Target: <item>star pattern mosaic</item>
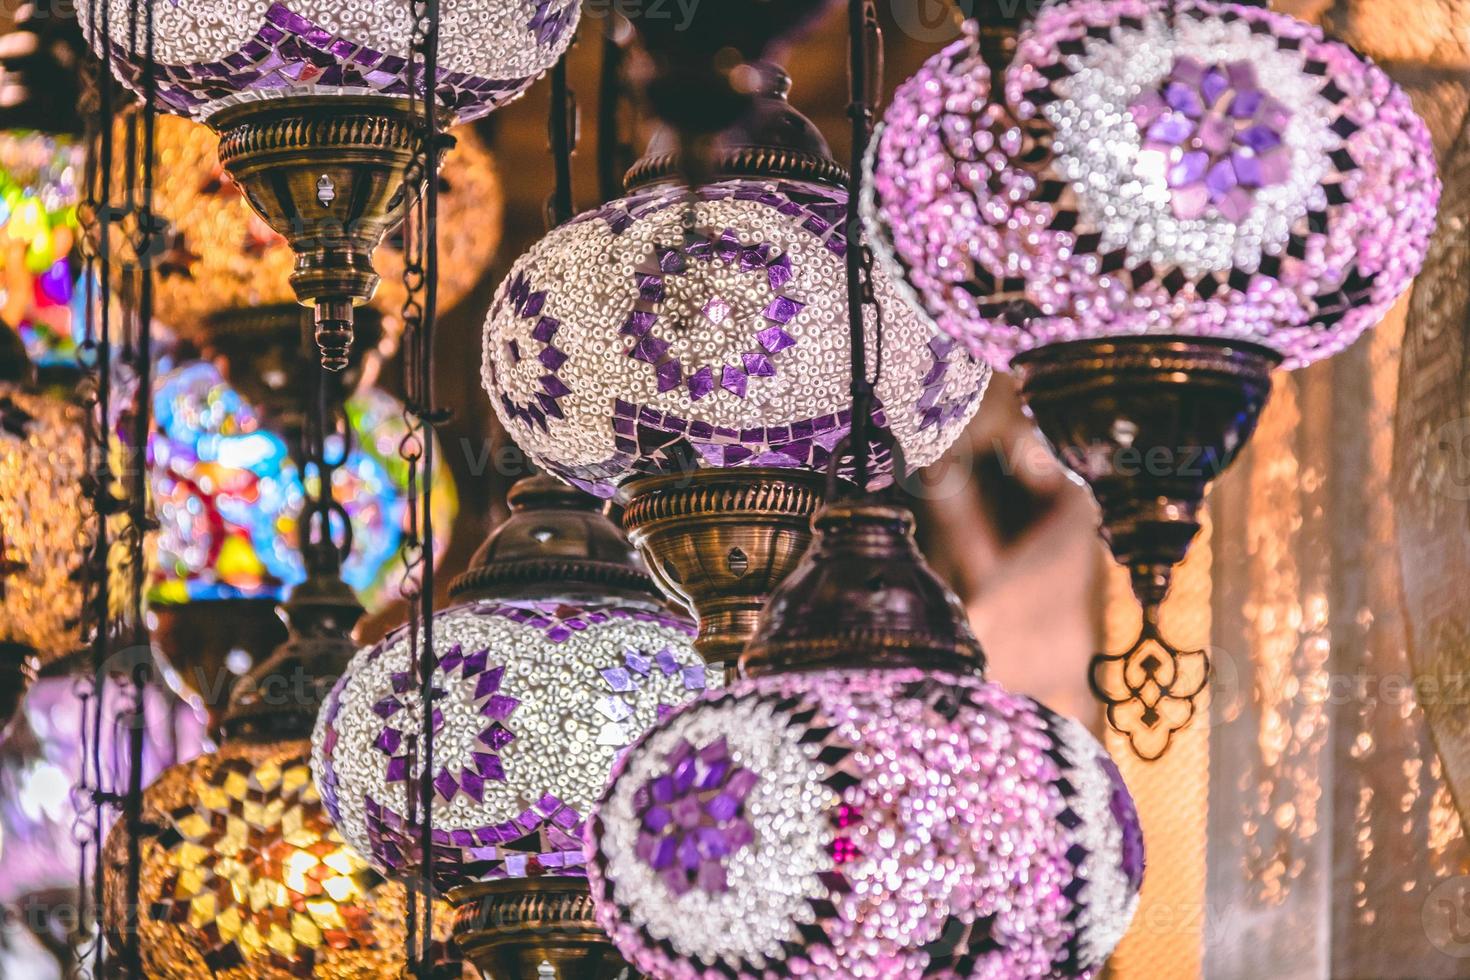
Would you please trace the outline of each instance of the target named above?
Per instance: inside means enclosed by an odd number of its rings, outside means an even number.
[[[681,473],[701,468],[766,467],[823,471],[850,430],[843,191],[788,181],[726,180],[701,188],[690,198],[682,187],[655,185],[580,216],[549,235],[516,264],[492,307],[485,331],[484,383],[503,422],[541,465],[591,493],[608,498],[635,475]],[[905,471],[933,462],[950,445],[977,408],[990,370],[915,316],[880,274],[874,284],[884,323],[885,358],[873,418],[878,433],[868,449],[877,486],[890,480],[901,456]],[[683,218],[692,206],[699,220],[687,228]]]
[[[585,817],[617,755],[646,728],[721,680],[692,650],[693,627],[650,603],[485,600],[455,607],[438,614],[434,689],[435,768],[432,776],[436,880],[444,887],[491,878],[584,873],[581,835]],[[361,653],[331,693],[319,719],[315,739],[316,775],[329,812],[344,834],[383,873],[393,875],[421,865],[418,743],[424,716],[416,671],[411,668],[406,630]]]

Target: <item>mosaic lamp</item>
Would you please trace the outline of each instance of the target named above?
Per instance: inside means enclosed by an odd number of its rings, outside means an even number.
[[[74,21],[61,12],[22,8],[15,29],[0,37],[0,320],[20,332],[33,363],[43,374],[57,368],[75,369],[84,310],[75,251],[79,229],[76,210],[83,184],[85,151],[81,139],[83,127],[77,107],[78,73],[75,65],[86,48]]]
[[[89,506],[82,488],[88,473],[82,409],[56,390],[38,387],[22,340],[13,329],[0,325],[0,648],[0,734],[9,727],[38,668],[66,657],[81,647],[82,586],[77,574],[87,547]]]
[[[594,812],[587,839],[588,869],[600,923],[635,969],[668,980],[789,976],[847,978],[1093,976],[1124,933],[1135,909],[1143,866],[1142,838],[1131,798],[1101,745],[1084,727],[983,679],[983,658],[959,602],[926,566],[912,538],[912,517],[905,509],[841,502],[818,514],[812,551],[774,596],[741,663],[742,681],[698,699],[655,727],[624,754]]]
[[[659,135],[628,177],[630,194],[558,227],[515,264],[495,299],[485,328],[484,383],[508,432],[543,468],[590,492],[626,502],[624,523],[661,588],[694,609],[700,623],[699,650],[711,663],[733,659],[748,638],[767,595],[795,565],[810,539],[810,517],[822,499],[833,451],[850,433],[844,175],[817,129],[786,102],[789,79],[767,67],[756,109],[713,145],[714,180],[691,193],[678,183],[679,149],[671,131]],[[873,285],[890,351],[877,386],[872,471],[878,484],[935,461],[953,443],[977,408],[990,371],[905,307],[887,277],[877,273]]]
[[[626,539],[594,500],[548,477],[532,477],[511,489],[512,516],[483,545],[471,569],[454,584],[455,604],[435,614],[435,723],[432,881],[459,907],[455,936],[466,955],[491,976],[579,980],[619,977],[626,968],[592,920],[581,843],[584,820],[619,752],[668,711],[721,680],[692,650],[693,625],[666,610]],[[418,734],[424,724],[416,669],[405,628],[358,654],[323,706],[315,731],[313,766],[322,797],[344,836],[379,871],[390,876],[424,872],[415,800]]]
[[[235,688],[219,750],[167,770],[144,792],[139,847],[142,860],[136,922],[129,922],[125,882],[129,836],[125,820],[115,825],[104,848],[105,878],[103,925],[109,944],[124,958],[137,954],[143,975],[169,980],[321,977],[348,980],[399,976],[405,969],[406,888],[375,873],[339,833],[312,781],[310,732],[320,702],[356,649],[349,632],[364,611],[340,576],[336,547],[308,543],[305,552],[310,573],[282,609],[290,625],[289,639]],[[448,943],[449,911],[439,913],[439,941]],[[434,976],[458,976],[453,968]]]
[[[257,0],[224,4],[194,1],[157,5],[153,13],[154,55],[152,84],[161,109],[208,123],[220,136],[219,158],[259,217],[288,241],[297,258],[291,280],[298,301],[313,308],[324,366],[340,368],[352,341],[353,308],[371,300],[379,281],[371,255],[422,188],[404,186],[404,173],[420,149],[419,124],[411,104],[413,16],[409,6],[345,0]],[[577,0],[465,0],[442,9],[434,94],[444,128],[482,116],[517,97],[570,46],[581,11]],[[130,38],[130,0],[84,0],[79,15],[95,48],[108,53],[118,77],[136,91],[143,91],[149,65]]]
[[[1256,5],[1195,0],[1081,0],[1044,7],[1023,35],[996,99],[977,31],[936,56],[895,96],[873,149],[866,216],[880,253],[916,306],[969,349],[1017,375],[1026,406],[1063,461],[1090,485],[1103,511],[1103,532],[1145,609],[1143,636],[1129,652],[1094,659],[1092,685],[1139,756],[1155,759],[1190,720],[1210,672],[1205,653],[1175,650],[1158,632],[1157,610],[1198,528],[1204,494],[1251,436],[1270,390],[1272,368],[1299,368],[1345,348],[1382,317],[1419,270],[1431,235],[1440,188],[1429,134],[1407,97],[1384,72],[1315,27]]]
[[[160,528],[148,587],[154,641],[168,667],[168,681],[188,700],[213,712],[217,723],[235,683],[285,639],[275,606],[306,574],[297,542],[304,505],[315,490],[315,469],[303,481],[300,426],[307,396],[299,389],[270,395],[263,410],[241,395],[214,363],[187,362],[161,378],[154,395],[157,429],[150,443],[151,483]],[[330,478],[338,505],[333,533],[342,538],[345,514],[354,546],[344,562],[343,575],[367,608],[378,611],[397,600],[402,571],[399,553],[410,512],[406,466],[397,454],[404,431],[401,403],[381,391],[367,388],[347,396],[341,407],[346,425],[330,438],[329,454],[337,464]],[[436,468],[435,522],[451,525],[457,508],[452,477]],[[265,335],[255,341],[253,366],[265,365],[276,346]],[[279,361],[294,371],[300,354],[288,354]],[[252,387],[269,390],[269,370]],[[441,535],[435,555],[441,558],[449,537]],[[243,376],[237,365],[226,364],[232,378]],[[299,352],[304,339],[299,331],[295,346],[286,349]]]

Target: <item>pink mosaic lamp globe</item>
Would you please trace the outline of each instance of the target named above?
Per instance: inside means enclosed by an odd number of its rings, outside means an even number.
[[[1155,758],[1190,719],[1209,674],[1205,655],[1176,650],[1157,633],[1156,611],[1197,529],[1204,493],[1249,439],[1269,393],[1273,367],[1299,368],[1343,349],[1384,316],[1419,271],[1433,230],[1440,187],[1428,131],[1405,94],[1376,66],[1314,26],[1256,5],[1200,0],[1079,0],[1047,5],[1021,36],[1008,70],[978,29],[933,58],[896,94],[874,143],[864,215],[881,257],[916,307],[975,353],[1017,374],[1027,407],[1064,461],[1091,486],[1104,513],[1103,530],[1145,608],[1145,634],[1131,651],[1095,660],[1092,684],[1140,755]]]
[[[888,507],[835,505],[819,515],[817,540],[804,563],[779,590],[741,666],[746,679],[701,697],[650,731],[623,756],[589,824],[587,855],[599,920],[628,961],[649,975],[676,980],[752,979],[772,976],[922,978],[1093,976],[1120,939],[1133,915],[1143,872],[1142,838],[1131,797],[1099,742],[1080,725],[983,679],[981,655],[954,596],[921,564],[907,512]],[[869,586],[878,568],[877,598]]]
[[[582,6],[575,0],[464,0],[441,7],[436,76],[429,80],[415,50],[415,22],[411,5],[357,0],[191,0],[151,5],[153,62],[147,60],[139,5],[126,0],[82,0],[77,13],[90,42],[123,82],[141,95],[152,94],[159,109],[208,123],[220,136],[220,160],[258,216],[288,241],[297,257],[291,280],[298,301],[314,310],[324,366],[344,370],[353,341],[353,308],[371,302],[380,283],[372,255],[423,191],[421,186],[405,187],[404,174],[421,153],[421,107],[410,99],[433,98],[440,130],[478,118],[517,98],[561,58],[574,37]],[[438,160],[421,169],[431,173]]]
[[[691,192],[678,182],[677,142],[664,132],[629,176],[630,194],[556,228],[514,265],[495,300],[484,328],[484,384],[509,435],[546,470],[596,495],[626,503],[624,522],[663,591],[690,606],[700,619],[699,651],[712,662],[734,659],[748,639],[765,598],[804,552],[832,458],[852,430],[848,379],[846,178],[817,129],[786,102],[789,79],[770,68],[756,112],[714,144],[715,179]],[[875,273],[872,284],[888,350],[877,388],[871,468],[879,485],[939,459],[977,410],[990,370],[904,305],[887,277]],[[876,335],[879,317],[869,313],[868,331]]]

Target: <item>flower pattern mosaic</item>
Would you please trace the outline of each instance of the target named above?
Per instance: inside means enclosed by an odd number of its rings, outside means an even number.
[[[1022,38],[1002,91],[995,92],[973,37],[963,39],[930,60],[894,97],[871,154],[865,216],[881,259],[938,326],[999,367],[1031,348],[1069,340],[1135,334],[1169,334],[1255,342],[1282,354],[1296,368],[1339,351],[1379,321],[1418,272],[1432,232],[1440,187],[1428,131],[1403,92],[1381,70],[1313,25],[1257,7],[1211,0],[1179,0],[1171,28],[1165,0],[1083,0],[1045,8]]]
[[[195,361],[162,377],[155,394],[156,433],[150,444],[153,490],[161,527],[150,596],[154,602],[173,603],[234,598],[280,598],[305,575],[298,548],[298,522],[307,490],[282,438],[264,428],[258,414],[222,377],[214,365]],[[395,602],[402,572],[398,553],[409,517],[406,464],[397,456],[404,429],[401,404],[388,395],[370,388],[351,397],[345,409],[354,442],[333,477],[333,495],[345,508],[353,529],[353,550],[344,568],[344,577],[371,611]],[[436,477],[436,520],[449,527],[458,507],[452,480],[443,469]],[[331,456],[342,459],[340,442],[329,439]]]
[[[508,601],[481,600],[447,609],[436,616],[434,826],[436,883],[446,888],[480,879],[583,873],[581,838],[584,820],[619,751],[674,708],[720,682],[720,672],[706,667],[692,649],[693,626],[653,606],[618,602]],[[396,875],[419,864],[417,818],[412,814],[417,786],[417,743],[424,712],[404,628],[357,656],[324,705],[314,737],[314,770],[329,811],[346,838],[382,872]]]
[[[302,94],[367,94],[407,97],[411,12],[409,6],[364,0],[179,0],[159,5],[155,13],[156,49],[155,81],[160,102],[173,113],[204,119],[225,106],[245,101]],[[578,0],[465,0],[445,7],[442,16],[439,74],[434,87],[441,104],[463,122],[481,116],[515,99],[558,60],[570,44],[581,12]],[[110,53],[115,72],[135,91],[140,91],[146,62],[130,41],[129,0],[81,0],[77,14],[96,50]]]
[[[850,429],[843,191],[812,184],[727,179],[696,191],[694,231],[683,227],[689,196],[683,188],[662,184],[603,206],[555,230],[518,261],[498,294],[485,328],[484,382],[498,413],[512,435],[541,465],[590,492],[607,497],[632,476],[738,466],[823,469]],[[990,369],[924,323],[902,303],[884,276],[875,283],[888,354],[877,388],[876,426],[902,450],[904,467],[917,468],[937,460],[976,412]],[[888,438],[878,438],[870,448],[879,485],[890,479],[895,463]]]
[[[0,321],[19,332],[33,363],[43,367],[75,364],[85,311],[85,290],[79,285],[80,271],[74,253],[79,227],[76,210],[83,178],[84,149],[76,140],[29,132],[0,134]]]
[[[624,755],[594,812],[587,839],[588,868],[600,923],[635,969],[671,980],[799,976],[912,978],[1092,976],[1121,938],[1133,915],[1143,874],[1142,836],[1130,796],[1102,747],[1082,726],[978,678],[900,671],[779,674],[711,692],[650,731]],[[709,929],[710,922],[739,922],[740,929]]]
[[[147,975],[165,980],[333,977],[364,979],[399,975],[405,964],[406,895],[403,885],[385,882],[347,845],[328,819],[310,776],[308,743],[303,741],[261,745],[235,744],[169,770],[145,792],[143,820],[154,830],[142,839],[141,950]],[[127,842],[122,829],[116,827],[106,842],[106,925],[114,943],[122,920]],[[447,940],[452,917],[446,906],[435,915],[441,940]]]

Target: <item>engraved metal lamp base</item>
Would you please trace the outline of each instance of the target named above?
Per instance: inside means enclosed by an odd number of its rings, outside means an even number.
[[[630,498],[622,520],[631,540],[639,548],[654,579],[666,594],[686,604],[700,624],[695,647],[709,664],[734,663],[755,631],[760,614],[769,596],[798,565],[812,539],[811,520],[825,497],[825,477],[793,469],[749,468],[641,478],[629,482],[624,489]]]
[[[451,891],[448,898],[456,907],[455,939],[460,948],[488,980],[637,980],[642,976],[627,965],[598,926],[587,881],[579,878],[546,877],[536,879],[495,881],[460,887]]]
[[[1275,352],[1245,342],[1142,336],[1049,345],[1016,357],[1011,364],[1020,381],[1022,401],[1062,462],[1090,486],[1102,512],[1102,534],[1119,563],[1129,569],[1134,591],[1143,608],[1143,628],[1138,642],[1127,653],[1095,656],[1091,670],[1092,688],[1106,706],[1110,725],[1127,736],[1138,756],[1154,760],[1165,753],[1174,733],[1189,725],[1210,673],[1205,651],[1183,651],[1171,645],[1159,630],[1158,613],[1170,587],[1174,567],[1183,561],[1200,527],[1200,511],[1211,482],[1226,470],[1251,437],[1271,391],[1271,372],[1282,360]]]
[[[324,365],[333,370],[345,370],[353,343],[353,309],[370,301],[380,281],[371,261],[374,250],[401,220],[410,197],[422,189],[404,187],[404,175],[417,150],[416,122],[407,100],[380,96],[346,96],[327,99],[299,97],[246,102],[223,109],[208,121],[220,135],[220,159],[258,215],[289,242],[297,258],[291,283],[301,304],[315,308],[316,336]]]

